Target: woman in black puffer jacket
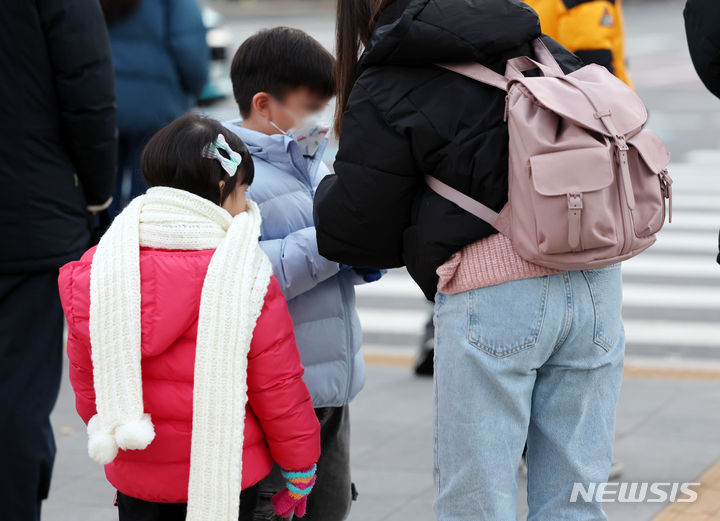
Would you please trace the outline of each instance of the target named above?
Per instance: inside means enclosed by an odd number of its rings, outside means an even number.
[[[337,128],[342,130],[334,175],[326,177],[317,188],[314,211],[320,253],[333,260],[357,267],[406,267],[429,299],[435,299],[435,452],[436,514],[441,521],[478,520],[503,521],[517,518],[517,469],[527,439],[529,517],[535,521],[567,519],[582,521],[606,519],[600,504],[592,500],[570,502],[575,483],[607,482],[612,453],[615,409],[621,381],[624,344],[621,314],[621,281],[619,265],[600,270],[551,273],[521,260],[508,240],[484,222],[427,189],[422,178],[428,173],[498,211],[507,201],[508,131],[504,120],[505,92],[436,67],[435,63],[478,61],[502,74],[508,58],[533,54],[531,42],[541,35],[536,13],[520,0],[338,0],[338,81],[340,88]],[[542,39],[566,73],[581,66],[581,61],[546,36]],[[358,63],[360,43],[366,47]],[[454,273],[469,275],[461,281]]]
[[[421,1],[395,0],[379,15],[374,33],[360,36],[370,40],[356,68],[355,63],[340,62],[350,70],[339,70],[342,125],[341,144],[335,167],[341,178],[330,177],[317,191],[318,242],[326,254],[341,256],[356,266],[406,267],[430,301],[434,299],[438,280],[435,271],[451,254],[472,242],[496,232],[493,228],[427,189],[417,168],[418,163],[443,181],[498,211],[507,202],[507,128],[503,120],[506,93],[434,66],[434,62],[478,60],[501,73],[508,58],[532,54],[530,42],[541,34],[536,12],[522,2],[513,0]],[[348,195],[357,201],[373,201],[373,213],[358,221],[345,218],[352,209],[344,197],[334,197],[342,188],[355,192]],[[566,73],[582,65],[581,61],[547,36],[545,41]],[[339,1],[339,8],[365,9],[363,0]],[[339,54],[348,34],[355,28],[339,26]],[[345,52],[350,55],[357,51],[357,46]],[[370,7],[378,0],[365,0]],[[352,106],[342,115],[350,100]]]

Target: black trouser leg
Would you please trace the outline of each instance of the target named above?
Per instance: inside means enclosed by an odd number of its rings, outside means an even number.
[[[432,312],[425,326],[425,330],[421,340],[418,355],[414,367],[415,373],[420,376],[433,376],[434,372],[434,337],[435,331],[433,319],[433,315]]]
[[[317,465],[317,480],[308,499],[307,513],[302,521],[343,521],[348,517],[353,497],[350,469],[350,434],[349,405],[341,407],[332,407],[315,409],[321,428],[321,455]],[[284,488],[285,482],[280,473],[280,469],[276,464],[270,475],[258,484],[258,501],[253,521],[278,521],[283,518],[275,515],[270,500],[274,494]]]
[[[20,274],[0,274],[0,445],[2,452],[0,459],[0,502],[3,521],[36,521],[40,519],[41,502],[48,495],[55,452],[55,444],[49,417],[57,398],[62,371],[62,342],[63,316],[58,293],[57,270]]]
[[[308,499],[307,515],[302,520],[307,521],[344,521],[349,515],[353,497],[353,489],[350,468],[350,429],[349,406],[315,409],[321,425],[321,455],[318,463],[317,480]]]
[[[118,491],[117,496],[117,504],[119,512],[119,521],[185,521],[187,513],[187,503],[161,503],[145,501],[128,496]],[[257,496],[256,486],[241,491],[240,502],[239,521],[252,521],[252,514],[254,510]]]
[[[119,517],[119,521],[184,521],[187,513],[187,503],[162,503],[150,502],[138,499],[125,495],[118,491],[117,496],[117,502]]]

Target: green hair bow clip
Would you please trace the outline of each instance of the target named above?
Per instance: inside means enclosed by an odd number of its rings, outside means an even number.
[[[202,157],[218,160],[223,168],[229,176],[233,177],[237,172],[238,168],[242,162],[242,156],[231,148],[227,142],[223,134],[219,134],[215,141],[206,145],[203,150]],[[226,156],[220,153],[221,151],[225,152]]]

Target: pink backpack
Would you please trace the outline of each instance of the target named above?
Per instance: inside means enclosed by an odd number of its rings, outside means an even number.
[[[506,78],[477,63],[441,66],[478,81],[507,91],[506,112],[509,134],[509,201],[500,214],[431,176],[425,178],[431,189],[487,222],[509,238],[520,255],[530,262],[555,269],[568,270],[598,268],[631,258],[652,245],[665,220],[665,199],[668,199],[671,219],[672,181],[667,172],[669,154],[656,134],[641,127],[648,121],[646,108],[635,92],[603,67],[592,64],[565,75],[541,39],[532,42],[538,62],[524,56],[507,61]],[[538,68],[543,76],[526,78],[521,72]]]

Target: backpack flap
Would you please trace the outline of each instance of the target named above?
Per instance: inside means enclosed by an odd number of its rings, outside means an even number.
[[[530,158],[530,173],[534,190],[533,199],[534,210],[542,209],[535,219],[525,217],[522,221],[536,230],[538,250],[544,254],[558,254],[612,246],[618,239],[612,216],[614,188],[613,158],[609,147],[598,146],[591,148],[586,148],[541,154]],[[567,233],[558,233],[564,228]]]
[[[604,67],[594,64],[584,67],[566,76],[560,77],[525,77],[512,79],[509,88],[518,83],[522,84],[528,92],[538,103],[557,115],[591,131],[614,138],[600,119],[596,116],[597,112],[592,100],[601,100],[606,105],[603,109],[609,111],[616,128],[620,134],[628,136],[637,132],[647,121],[647,111],[645,105],[633,90],[614,76]]]
[[[635,232],[638,237],[650,236],[660,230],[665,220],[665,203],[667,199],[667,210],[669,221],[672,222],[672,179],[669,174],[667,168],[670,161],[670,155],[660,139],[652,130],[644,129],[628,140],[632,182],[636,200],[640,203],[633,210],[633,219],[635,223]]]
[[[654,174],[659,174],[666,169],[670,161],[670,155],[657,134],[651,130],[647,129],[643,130],[628,140],[628,144],[636,148],[643,160]]]

